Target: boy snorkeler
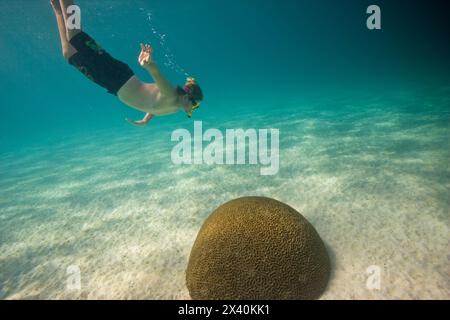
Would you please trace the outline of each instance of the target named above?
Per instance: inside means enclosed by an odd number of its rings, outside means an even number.
[[[80,29],[71,29],[66,27],[66,22],[70,17],[66,9],[74,4],[73,0],[50,0],[57,22],[64,58],[92,81],[105,88],[110,93],[117,96],[119,100],[128,106],[146,113],[145,117],[140,121],[126,120],[133,124],[141,126],[145,125],[155,116],[171,114],[183,109],[190,118],[193,112],[199,107],[204,95],[201,89],[193,78],[188,78],[183,87],[178,86],[174,87],[162,74],[152,57],[153,51],[152,46],[141,44],[141,51],[138,58],[139,65],[149,72],[155,83],[145,83],[137,77],[127,64],[115,59],[102,48],[88,35]]]

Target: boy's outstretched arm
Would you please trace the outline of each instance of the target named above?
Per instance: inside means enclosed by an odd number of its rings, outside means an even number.
[[[158,67],[154,62],[152,58],[153,49],[148,45],[141,44],[141,51],[138,60],[140,65],[149,72],[162,94],[173,94],[174,88],[167,79],[163,76]]]
[[[130,119],[126,119],[129,123],[140,126],[144,126],[148,124],[148,123],[154,116],[153,114],[147,113],[143,119],[141,120],[135,121]]]

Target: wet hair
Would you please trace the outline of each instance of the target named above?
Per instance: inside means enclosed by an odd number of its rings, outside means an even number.
[[[193,85],[190,85],[190,91],[191,89],[190,97],[194,99],[195,101],[200,102],[202,101],[204,97],[203,94],[202,90],[199,85],[195,84],[191,84]]]
[[[190,83],[189,88],[190,93],[187,93],[181,86],[177,86],[176,90],[179,95],[184,95],[188,94],[189,98],[190,98],[198,102],[199,102],[203,101],[203,97],[204,98],[202,90],[199,85],[195,84],[191,84]]]

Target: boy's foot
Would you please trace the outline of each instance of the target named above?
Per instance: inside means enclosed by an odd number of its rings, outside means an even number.
[[[62,13],[62,12],[59,0],[50,0],[51,5],[53,9],[56,13]]]

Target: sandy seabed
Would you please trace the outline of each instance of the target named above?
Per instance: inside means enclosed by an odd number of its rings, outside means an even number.
[[[404,97],[400,99],[380,99],[358,104],[351,99],[338,101],[339,108],[328,109],[321,105],[287,108],[280,114],[248,115],[219,124],[223,128],[280,128],[280,172],[274,176],[260,176],[258,166],[200,165],[175,165],[170,162],[171,143],[169,127],[155,134],[150,128],[142,129],[127,128],[123,133],[104,132],[95,137],[77,136],[62,143],[0,154],[0,299],[40,298],[46,299],[189,299],[184,277],[190,250],[200,227],[211,211],[225,201],[248,195],[268,196],[285,202],[299,211],[313,224],[328,246],[333,263],[332,279],[322,299],[448,299],[450,291],[449,274],[449,99],[437,98],[419,102]],[[374,265],[381,269],[380,290],[367,289],[367,268]],[[67,290],[73,266],[80,270],[81,290]],[[204,127],[214,127],[214,120],[204,122]],[[428,106],[411,111],[418,104]]]

